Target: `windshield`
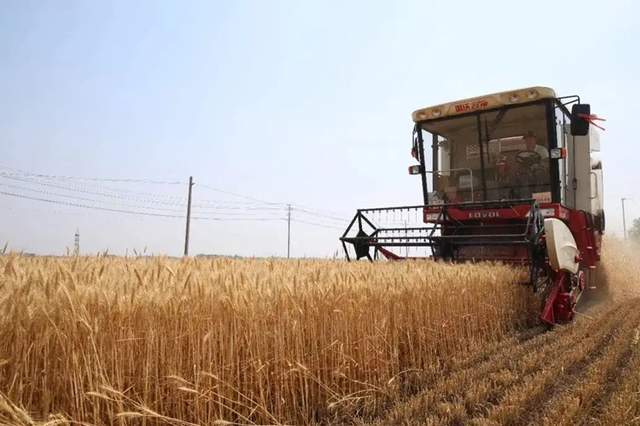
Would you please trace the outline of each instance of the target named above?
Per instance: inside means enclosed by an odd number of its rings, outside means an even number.
[[[534,198],[540,202],[551,202],[549,159],[549,147],[544,103],[525,106],[514,107],[471,115],[421,123],[422,129],[430,133],[432,138],[425,137],[426,141],[433,140],[437,148],[432,153],[438,157],[434,163],[434,191],[431,202],[455,202]]]

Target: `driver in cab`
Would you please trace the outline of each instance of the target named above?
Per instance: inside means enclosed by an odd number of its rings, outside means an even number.
[[[530,130],[524,138],[525,146],[525,150],[518,154],[517,160],[521,160],[521,164],[531,176],[536,183],[542,183],[545,179],[545,174],[547,173],[549,156],[548,150],[543,146],[538,144],[535,134]]]
[[[546,148],[542,146],[537,144],[537,140],[535,134],[532,132],[530,130],[524,138],[525,145],[528,152],[535,152],[539,156],[541,160],[547,159],[549,158],[549,154]]]
[[[547,149],[543,146],[538,144],[535,134],[530,131],[524,136],[524,150],[519,151],[516,155],[515,160],[519,166],[515,174],[514,184],[515,184],[514,192],[521,198],[527,198],[531,197],[533,193],[538,191],[538,186],[544,184],[548,181],[548,164],[549,154]]]

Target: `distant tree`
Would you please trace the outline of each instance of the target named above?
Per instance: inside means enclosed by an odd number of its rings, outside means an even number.
[[[631,228],[628,232],[628,237],[632,240],[640,243],[640,218],[637,218],[633,220],[633,224]]]

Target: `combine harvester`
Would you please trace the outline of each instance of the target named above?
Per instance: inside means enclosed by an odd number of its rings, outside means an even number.
[[[381,255],[390,260],[417,258],[408,254],[424,247],[425,255],[437,260],[457,262],[478,261],[500,261],[529,267],[528,283],[542,298],[541,320],[549,326],[573,320],[578,298],[586,288],[595,288],[595,270],[598,266],[605,223],[603,206],[602,167],[599,157],[600,143],[594,120],[603,120],[590,113],[590,105],[581,103],[579,96],[557,97],[551,88],[532,87],[458,101],[417,110],[412,115],[414,123],[412,155],[420,164],[409,166],[409,173],[421,177],[423,204],[406,206],[359,209],[340,239],[348,259],[376,259]],[[419,218],[414,226],[375,226],[385,217],[406,218],[413,215]],[[424,150],[429,142],[431,150]]]

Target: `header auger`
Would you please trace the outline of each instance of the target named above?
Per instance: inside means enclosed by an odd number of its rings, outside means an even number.
[[[581,103],[578,95],[558,98],[550,88],[533,87],[459,101],[418,110],[413,113],[414,124],[412,154],[419,164],[409,166],[409,173],[421,176],[423,203],[418,205],[359,209],[341,239],[347,258],[375,260],[381,257],[391,260],[426,257],[450,262],[499,261],[528,267],[528,284],[544,299],[540,319],[549,326],[573,320],[577,300],[587,287],[595,288],[595,270],[598,266],[604,225],[602,171],[598,133],[590,125],[594,118],[589,105]],[[425,151],[426,142],[431,142],[430,151]]]

